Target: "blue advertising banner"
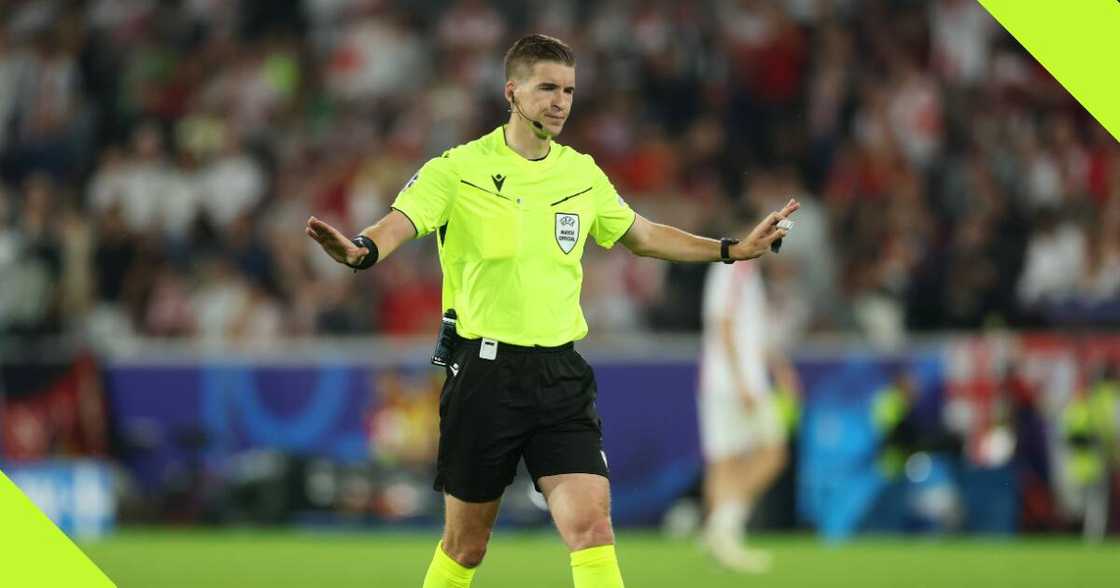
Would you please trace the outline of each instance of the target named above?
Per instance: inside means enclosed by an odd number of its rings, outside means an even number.
[[[262,450],[364,471],[382,495],[348,507],[390,520],[438,516],[438,498],[428,489],[433,475],[438,428],[437,407],[443,372],[422,364],[377,366],[349,363],[293,365],[206,362],[191,366],[116,365],[108,369],[108,391],[117,437],[125,444],[125,463],[141,484],[156,492],[185,471],[212,481],[227,481],[240,466],[237,457]],[[937,349],[890,356],[869,352],[801,358],[796,363],[805,389],[795,459],[797,517],[831,539],[843,539],[861,530],[934,530],[949,527],[1006,531],[1014,527],[1015,499],[1012,484],[1000,484],[1010,474],[966,466],[950,451],[909,459],[926,450],[905,452],[892,464],[885,448],[889,429],[881,421],[892,418],[892,394],[905,387],[908,418],[917,430],[938,430],[945,413],[946,355]],[[612,480],[613,510],[618,525],[654,525],[675,501],[694,488],[702,472],[696,405],[697,364],[689,360],[631,361],[592,361],[599,385],[598,408],[604,422],[604,449]],[[997,499],[1010,506],[998,511],[975,506]],[[532,523],[547,519],[529,514],[515,520]],[[529,498],[520,494],[506,505],[512,509]]]
[[[261,367],[229,365],[202,367],[198,387],[199,413],[208,438],[207,454],[216,458],[253,448],[266,448],[297,454],[326,457],[345,462],[359,461],[367,457],[369,441],[363,426],[363,418],[373,402],[359,367],[325,366],[314,369]]]
[[[599,388],[598,408],[604,423],[604,441],[612,482],[612,511],[618,524],[654,524],[673,501],[687,491],[700,475],[701,465],[696,400],[697,370],[694,362],[628,364],[601,362],[594,366]]]
[[[805,391],[803,414],[799,437],[798,486],[798,509],[802,518],[817,527],[827,539],[844,539],[859,530],[889,483],[879,466],[882,433],[874,421],[876,399],[901,379],[907,378],[914,384],[916,413],[928,419],[938,419],[943,370],[940,354],[920,354],[902,357],[888,357],[868,353],[800,362],[798,366]]]
[[[169,473],[202,466],[212,476],[225,476],[231,457],[253,450],[271,450],[290,455],[328,459],[346,465],[372,460],[392,465],[420,464],[433,471],[437,425],[435,414],[443,372],[426,366],[378,367],[339,365],[289,367],[245,364],[213,364],[194,367],[113,366],[108,372],[110,403],[119,435],[131,447],[126,462],[143,485],[154,489],[166,484]],[[700,466],[694,390],[697,376],[694,363],[624,364],[607,362],[594,366],[599,386],[598,407],[604,422],[604,447],[613,480],[615,521],[622,525],[655,523],[667,507],[696,481]]]

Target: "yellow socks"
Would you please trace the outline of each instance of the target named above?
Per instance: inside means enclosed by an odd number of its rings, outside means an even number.
[[[614,545],[604,545],[576,551],[571,553],[571,562],[574,584],[575,588],[623,588],[624,586],[615,551]]]
[[[435,553],[424,580],[423,588],[470,588],[475,568],[466,568],[451,558],[443,549],[441,540],[437,545]]]
[[[614,545],[603,545],[574,552],[570,554],[574,584],[575,588],[625,588],[622,579],[616,556]],[[475,572],[474,568],[466,568],[447,555],[440,542],[437,546],[435,553],[424,580],[423,588],[469,588]]]

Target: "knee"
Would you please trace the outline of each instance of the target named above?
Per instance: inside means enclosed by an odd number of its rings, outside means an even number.
[[[614,540],[613,530],[609,516],[603,514],[589,517],[580,521],[574,525],[569,534],[569,547],[572,552],[599,546],[613,544]]]
[[[773,461],[778,468],[784,467],[789,462],[789,452],[785,443],[778,443],[773,449]]]
[[[486,553],[489,536],[489,531],[482,534],[465,534],[445,535],[443,542],[443,548],[447,555],[461,565],[467,568],[473,568],[480,565]]]

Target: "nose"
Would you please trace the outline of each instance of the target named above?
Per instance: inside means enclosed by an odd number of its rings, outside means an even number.
[[[570,107],[571,99],[568,95],[562,93],[558,96],[553,98],[551,102],[551,106],[554,111],[564,112]]]

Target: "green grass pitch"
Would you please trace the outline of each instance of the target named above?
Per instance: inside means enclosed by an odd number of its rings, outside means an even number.
[[[869,588],[1068,587],[1120,587],[1120,542],[1087,547],[1074,538],[992,539],[865,538],[840,546],[827,545],[808,535],[770,535],[754,539],[755,544],[773,551],[776,569],[763,576],[742,576],[721,570],[690,541],[665,539],[654,533],[621,531],[617,547],[627,588],[813,587],[820,586]],[[322,533],[286,531],[127,530],[102,540],[80,543],[81,547],[119,587],[312,587],[419,588],[439,532],[434,529],[429,532]],[[477,573],[472,588],[571,588],[567,553],[554,532],[523,533],[500,530],[496,532],[486,560]]]

